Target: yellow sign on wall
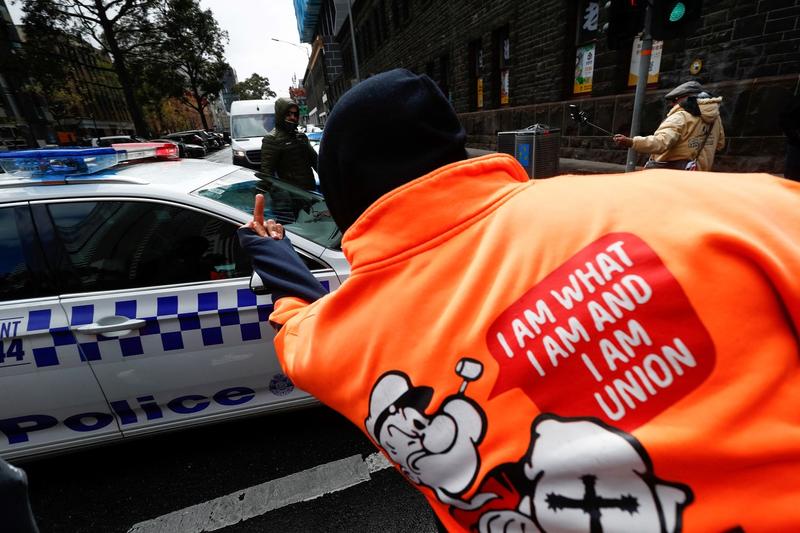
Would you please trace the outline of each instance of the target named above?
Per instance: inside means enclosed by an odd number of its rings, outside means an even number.
[[[478,108],[482,108],[484,103],[483,96],[483,79],[478,77],[477,82],[477,106]]]
[[[660,64],[663,46],[663,41],[653,40],[651,54],[647,83],[653,84],[658,82],[660,70]],[[630,71],[628,81],[628,86],[635,86],[638,81],[638,74],[642,48],[642,43],[638,36],[634,40],[632,51]]]

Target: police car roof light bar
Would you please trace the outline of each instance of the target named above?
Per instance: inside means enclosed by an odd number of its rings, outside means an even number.
[[[68,177],[94,174],[122,163],[141,160],[148,158],[165,159],[179,159],[178,146],[172,143],[119,143],[105,148],[73,148],[39,149],[6,152],[0,153],[0,166],[5,171],[5,175],[0,176],[0,180],[17,180],[21,178],[29,178],[47,181],[55,179],[62,180]]]
[[[85,149],[66,148],[62,149],[38,149],[6,152],[0,153],[0,165],[6,174],[5,179],[32,178],[48,179],[95,173],[114,166],[120,161],[120,154],[112,148],[99,148]]]
[[[172,143],[162,142],[153,142],[151,143],[118,143],[112,144],[112,148],[125,154],[122,160],[129,161],[147,158],[170,159],[179,159],[178,146]]]

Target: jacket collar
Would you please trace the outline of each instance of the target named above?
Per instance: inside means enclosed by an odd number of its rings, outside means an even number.
[[[520,183],[532,184],[525,171],[513,157],[505,154],[492,154],[478,158],[465,160],[447,165],[391,191],[380,198],[362,214],[343,236],[342,249],[353,270],[386,260],[417,253],[420,247],[434,244],[440,237],[466,229],[465,223],[498,206],[509,197],[522,189]]]

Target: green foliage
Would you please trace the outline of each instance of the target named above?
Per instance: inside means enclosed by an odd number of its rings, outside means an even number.
[[[260,99],[264,99],[277,96],[276,94],[270,87],[270,83],[267,77],[263,77],[255,73],[243,81],[238,83],[233,86],[233,91],[241,100]]]

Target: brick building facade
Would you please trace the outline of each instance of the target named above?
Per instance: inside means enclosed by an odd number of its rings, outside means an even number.
[[[561,156],[624,163],[625,151],[615,147],[608,137],[586,126],[577,127],[569,118],[567,106],[574,103],[587,112],[594,123],[614,132],[628,133],[635,89],[629,79],[633,49],[609,50],[602,27],[608,16],[604,3],[598,0],[493,0],[359,0],[352,3],[356,47],[361,78],[399,66],[430,75],[448,95],[467,130],[469,146],[496,149],[496,132],[542,123],[562,129]],[[657,127],[667,110],[663,95],[674,86],[691,78],[700,81],[712,92],[723,96],[722,116],[729,145],[718,156],[714,169],[782,171],[785,139],[778,125],[778,114],[791,98],[797,98],[800,84],[800,0],[721,0],[704,2],[701,18],[686,36],[663,42],[657,81],[648,86],[641,129],[645,135]],[[355,76],[349,23],[335,29],[319,24],[314,35],[335,41],[342,68],[340,76],[326,78],[326,96],[331,107]],[[576,75],[576,57],[592,55],[590,82]],[[321,0],[321,11],[336,9],[334,0]]]

